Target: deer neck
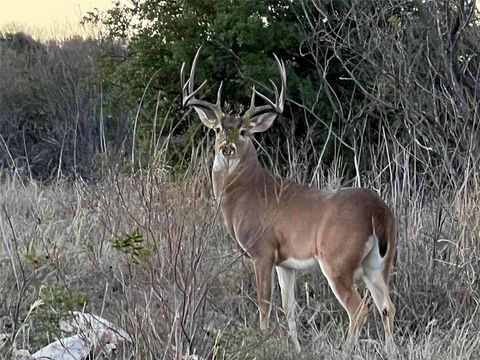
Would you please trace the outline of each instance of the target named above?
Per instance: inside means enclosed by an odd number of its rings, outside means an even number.
[[[212,177],[213,189],[216,200],[219,204],[232,192],[242,187],[248,187],[254,180],[260,172],[265,172],[258,160],[257,157],[256,151],[252,143],[249,143],[246,151],[236,163],[228,164],[222,167],[217,165],[220,161],[216,155],[215,163],[212,172]]]

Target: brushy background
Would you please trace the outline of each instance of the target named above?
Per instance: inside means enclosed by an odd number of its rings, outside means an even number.
[[[270,332],[259,331],[252,266],[223,228],[211,191],[210,174],[213,136],[200,127],[197,119],[180,108],[178,72],[182,61],[190,62],[198,45],[206,43],[197,82],[209,79],[211,97],[220,78],[229,80],[224,92],[231,110],[241,110],[252,82],[266,83],[266,78],[277,79],[272,52],[286,61],[289,78],[289,101],[286,113],[256,144],[263,163],[274,173],[319,187],[364,186],[376,190],[394,210],[398,220],[398,256],[391,283],[393,301],[396,305],[395,336],[401,359],[477,359],[480,353],[480,139],[478,106],[480,75],[478,14],[473,1],[366,1],[303,1],[293,4],[280,1],[206,2],[144,1],[140,7],[115,7],[105,14],[89,13],[84,26],[106,25],[107,32],[90,39],[36,40],[24,33],[3,32],[0,41],[0,275],[0,333],[15,333],[18,346],[34,351],[62,335],[57,322],[77,309],[99,314],[125,329],[134,339],[110,358],[125,359],[179,359],[195,353],[207,359],[385,359],[380,317],[372,310],[357,347],[349,355],[341,350],[348,319],[319,272],[297,274],[297,319],[303,353],[294,355],[286,338],[286,322],[280,306],[278,285],[275,289]]]

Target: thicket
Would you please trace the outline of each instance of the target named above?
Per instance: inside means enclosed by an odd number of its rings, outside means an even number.
[[[289,103],[284,116],[262,140],[267,148],[286,141],[293,134],[297,145],[313,149],[323,148],[321,161],[329,166],[340,156],[345,159],[348,177],[359,176],[360,163],[369,164],[381,136],[389,136],[405,147],[417,142],[416,163],[424,169],[450,163],[453,177],[460,171],[458,158],[470,158],[477,166],[480,152],[477,108],[479,80],[479,23],[474,1],[446,0],[438,2],[404,1],[307,1],[293,2],[282,0],[242,1],[158,1],[150,0],[118,5],[104,13],[92,12],[84,17],[84,25],[101,24],[108,30],[103,39],[92,40],[72,39],[63,43],[40,43],[23,34],[3,34],[1,38],[0,135],[0,162],[3,167],[26,169],[31,177],[44,179],[65,174],[92,176],[95,169],[114,162],[144,167],[170,142],[167,160],[173,168],[184,167],[192,148],[193,139],[198,141],[206,132],[194,116],[186,116],[180,104],[179,71],[182,63],[191,61],[198,46],[206,44],[198,69],[197,81],[209,80],[204,97],[213,100],[219,82],[224,80],[224,108],[240,114],[249,100],[250,88],[254,84],[268,93],[268,79],[277,80],[278,76],[273,57],[275,53],[287,63]],[[332,137],[343,139],[338,149],[327,144]],[[285,165],[290,155],[280,148],[279,161]],[[313,169],[320,159],[311,157],[307,169]],[[313,174],[306,169],[300,176],[308,180]]]
[[[69,173],[78,173],[88,176],[92,174],[92,159],[100,152],[100,118],[101,108],[99,99],[101,92],[94,80],[99,74],[96,55],[100,45],[95,41],[73,38],[61,44],[54,41],[41,43],[22,33],[0,35],[0,167],[15,169],[32,178],[46,180]]]

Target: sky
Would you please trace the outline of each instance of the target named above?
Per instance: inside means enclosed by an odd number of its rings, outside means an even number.
[[[27,32],[35,36],[41,37],[60,36],[67,36],[72,33],[77,35],[80,28],[78,24],[83,14],[96,7],[103,10],[109,8],[115,0],[0,0],[0,29],[11,28],[14,23],[13,29]],[[476,0],[477,9],[480,9],[480,0]]]
[[[112,6],[112,0],[0,0],[0,28],[11,27],[14,23],[13,27],[18,30],[22,30],[35,33],[44,31],[48,33],[53,33],[57,32],[57,35],[66,35],[77,32],[79,27],[78,24],[83,14],[96,7],[103,10]]]

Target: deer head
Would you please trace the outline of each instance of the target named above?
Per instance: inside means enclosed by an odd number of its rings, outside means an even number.
[[[252,148],[251,138],[252,134],[265,131],[271,126],[276,117],[283,112],[286,96],[286,72],[284,63],[274,55],[278,65],[281,81],[281,88],[280,93],[274,82],[271,81],[275,95],[275,102],[259,92],[253,86],[250,107],[242,116],[234,116],[223,112],[221,105],[221,97],[222,83],[220,83],[215,104],[202,100],[197,99],[196,96],[202,87],[206,84],[206,79],[198,88],[194,89],[194,78],[197,61],[200,53],[201,47],[197,50],[190,72],[190,77],[185,82],[185,62],[181,67],[181,79],[183,99],[183,106],[194,108],[203,124],[209,128],[214,129],[216,134],[214,171],[226,170],[231,171],[236,167],[240,160],[248,155],[248,150]],[[267,103],[260,106],[255,106],[255,98],[256,94]]]

